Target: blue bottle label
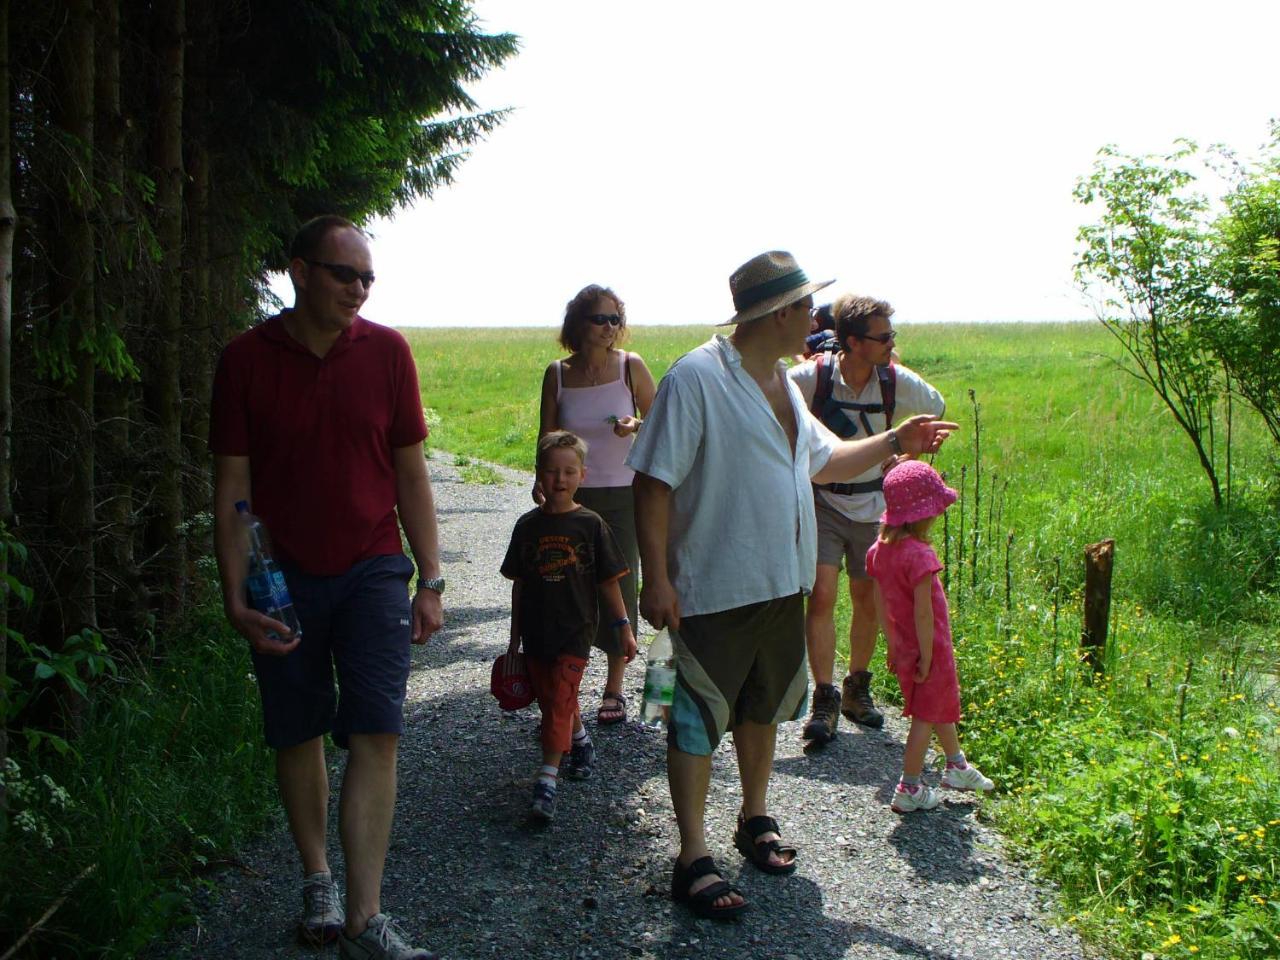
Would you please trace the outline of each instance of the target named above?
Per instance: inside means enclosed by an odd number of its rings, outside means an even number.
[[[283,609],[291,605],[291,599],[283,573],[278,569],[271,571],[269,589],[271,609],[276,610]]]

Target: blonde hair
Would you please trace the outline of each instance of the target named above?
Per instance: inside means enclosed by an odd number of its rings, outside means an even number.
[[[880,527],[879,540],[885,543],[896,543],[909,537],[913,537],[924,542],[929,542],[929,531],[937,517],[935,516],[896,526],[891,526],[882,522]]]
[[[556,430],[543,435],[539,440],[537,445],[536,466],[541,467],[547,454],[552,450],[565,448],[572,449],[577,455],[580,462],[585,465],[588,447],[585,441],[572,432],[564,430]]]

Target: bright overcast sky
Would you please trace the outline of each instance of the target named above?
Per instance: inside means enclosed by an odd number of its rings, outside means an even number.
[[[482,109],[514,107],[511,117],[463,164],[454,186],[371,228],[378,281],[363,314],[389,325],[558,325],[566,301],[587,282],[609,285],[626,301],[630,323],[715,323],[732,314],[726,278],[738,264],[766,249],[790,249],[813,279],[837,278],[831,293],[850,290],[891,300],[901,321],[1057,320],[1090,315],[1070,279],[1076,229],[1089,215],[1071,200],[1072,186],[1105,142],[1133,151],[1166,150],[1179,135],[1251,151],[1265,141],[1269,117],[1280,116],[1275,71],[1280,2],[1141,2],[1005,3],[700,0],[476,0],[473,7],[485,30],[518,33],[521,53],[471,91]]]

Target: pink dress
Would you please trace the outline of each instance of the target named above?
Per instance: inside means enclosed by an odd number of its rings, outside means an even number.
[[[866,572],[879,584],[889,625],[890,653],[904,698],[903,714],[931,723],[953,723],[961,720],[960,694],[950,628],[947,602],[938,574],[943,568],[930,545],[910,536],[894,543],[877,542],[867,551]],[[925,577],[930,578],[934,629],[933,651],[930,672],[924,683],[916,684],[914,677],[920,654],[914,615],[914,588]]]

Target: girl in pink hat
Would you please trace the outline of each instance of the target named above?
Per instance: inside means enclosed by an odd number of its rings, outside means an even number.
[[[957,790],[991,791],[995,784],[967,761],[960,747],[956,727],[960,717],[960,693],[952,644],[947,602],[937,573],[943,568],[927,537],[933,522],[958,498],[955,490],[948,488],[932,466],[910,459],[893,468],[884,478],[883,493],[886,505],[879,537],[867,553],[866,570],[877,584],[876,605],[888,642],[888,667],[897,675],[904,700],[903,714],[912,720],[904,752],[902,775],[894,791],[891,807],[897,813],[931,809],[941,802],[938,793],[922,780],[923,763],[932,736],[935,732],[947,758],[941,786]]]

